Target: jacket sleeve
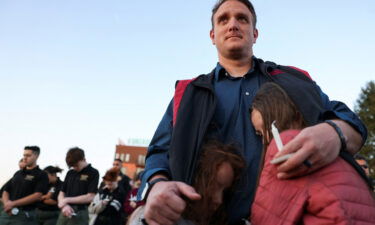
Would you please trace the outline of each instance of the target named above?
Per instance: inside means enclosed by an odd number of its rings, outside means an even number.
[[[141,201],[141,196],[146,183],[151,176],[157,173],[161,172],[170,175],[169,168],[168,154],[172,133],[173,128],[172,124],[173,116],[173,98],[169,104],[167,109],[154,135],[148,148],[146,159],[145,171],[142,177],[142,182],[137,195],[137,199]]]
[[[344,103],[337,101],[331,101],[328,96],[324,93],[322,91],[318,85],[317,86],[320,93],[325,111],[323,117],[323,119],[327,119],[338,118],[346,122],[354,128],[362,137],[362,143],[366,143],[365,142],[367,138],[367,131],[366,127],[363,123],[354,112],[350,110],[348,106],[347,107]]]

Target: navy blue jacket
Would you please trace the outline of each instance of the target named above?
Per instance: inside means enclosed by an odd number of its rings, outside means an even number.
[[[146,171],[143,177],[143,185],[153,174],[162,172],[169,176],[175,180],[180,180],[190,184],[194,173],[196,159],[199,157],[199,150],[206,136],[214,132],[216,126],[214,119],[217,106],[217,95],[214,90],[215,80],[215,70],[209,74],[200,76],[194,80],[187,86],[180,103],[177,118],[175,122],[175,126],[172,125],[173,115],[173,100],[170,104],[150,144],[146,162]],[[351,124],[362,136],[365,141],[367,134],[366,129],[362,123],[350,109],[344,104],[340,102],[332,101],[325,95],[315,83],[308,79],[302,78],[306,75],[302,74],[298,79],[294,79],[298,74],[298,69],[281,67],[271,63],[265,63],[261,60],[255,58],[255,63],[259,78],[260,85],[265,82],[274,80],[286,90],[294,88],[289,94],[294,101],[299,101],[303,103],[299,110],[304,114],[310,114],[311,121],[315,121],[322,119],[334,118],[339,118]],[[243,218],[248,218],[250,211],[250,207],[255,191],[255,185],[258,172],[260,157],[262,148],[260,140],[255,134],[252,125],[251,128],[243,131],[248,136],[252,137],[250,144],[239,146],[243,150],[242,154],[247,162],[247,168],[230,203],[227,203],[229,217],[231,224],[237,223]],[[317,101],[316,106],[312,106],[311,102],[302,100],[312,98],[318,98],[322,101]],[[243,115],[249,117],[248,108],[240,108],[237,110],[247,110]],[[320,109],[311,113],[309,107]],[[170,168],[180,168],[184,166],[186,167],[179,171]],[[309,91],[304,91],[306,82]],[[295,83],[300,80],[305,80],[301,83]],[[256,94],[257,88],[252,92]],[[311,126],[315,122],[310,122]],[[297,94],[302,92],[304,95]]]

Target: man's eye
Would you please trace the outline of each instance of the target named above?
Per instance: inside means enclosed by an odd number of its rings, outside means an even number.
[[[242,22],[246,22],[247,24],[248,20],[246,17],[239,17],[238,20]]]
[[[218,22],[221,23],[226,23],[227,22],[227,18],[223,17],[221,18],[219,18]]]

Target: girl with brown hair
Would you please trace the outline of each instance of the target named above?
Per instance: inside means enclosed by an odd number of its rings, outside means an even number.
[[[197,201],[193,201],[187,200],[187,206],[181,218],[176,225],[222,225],[227,224],[226,219],[227,218],[225,204],[230,196],[233,188],[240,176],[245,165],[245,161],[234,146],[230,145],[225,145],[216,141],[208,141],[203,147],[193,183],[193,186],[197,192],[201,195],[201,199]],[[130,218],[128,224],[131,225],[141,225],[145,223],[142,221],[143,207],[139,207]]]
[[[265,224],[369,224],[375,224],[375,201],[365,181],[351,164],[339,157],[329,165],[308,175],[288,180],[281,180],[277,178],[277,165],[272,161],[279,150],[272,133],[271,124],[276,120],[276,125],[281,134],[281,139],[284,145],[298,135],[301,129],[306,128],[306,123],[297,106],[280,86],[271,82],[263,85],[254,98],[251,111],[251,120],[257,133],[262,136],[265,156],[263,169],[260,173],[260,178],[254,202],[251,211],[251,221],[252,225]],[[300,166],[310,167],[307,162]]]

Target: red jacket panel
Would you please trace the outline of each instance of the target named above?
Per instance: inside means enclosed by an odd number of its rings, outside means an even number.
[[[293,179],[283,180],[276,179],[276,166],[269,163],[278,151],[273,139],[267,150],[263,168],[252,209],[251,221],[253,225],[266,225],[270,224],[274,225],[281,224],[285,225],[292,224],[309,224],[313,225],[320,224],[356,224],[366,225],[375,224],[375,200],[367,185],[351,165],[339,157],[329,165],[309,175]],[[290,130],[282,133],[281,136],[284,145],[295,137],[300,132],[296,130]]]

